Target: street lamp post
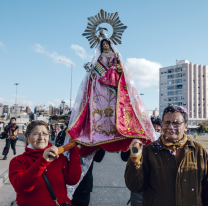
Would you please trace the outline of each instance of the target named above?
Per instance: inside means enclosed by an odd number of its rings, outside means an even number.
[[[13,84],[16,85],[16,93],[15,106],[15,117],[17,117],[17,86],[20,84],[18,83]]]
[[[145,94],[144,93],[140,93],[141,97]]]
[[[70,63],[59,59],[59,61],[63,62],[70,65],[71,67],[71,86],[70,99],[70,110],[71,108],[72,94],[72,76],[73,64]]]

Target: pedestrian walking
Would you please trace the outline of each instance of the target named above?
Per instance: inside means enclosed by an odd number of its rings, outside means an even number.
[[[3,124],[4,126],[3,122],[0,122],[0,133],[2,132]]]
[[[130,199],[127,204],[127,206],[130,202],[131,206],[141,206],[143,205],[142,200],[143,195],[143,191],[139,192],[131,192]],[[151,117],[151,123],[152,123],[156,133],[156,135],[159,139],[161,132],[162,126],[162,122],[160,118],[158,117]],[[130,150],[126,151],[128,152],[122,152],[121,150],[121,159],[126,162],[127,162],[130,155]]]
[[[65,206],[70,206],[71,202],[67,195],[66,184],[71,185],[75,185],[79,181],[81,174],[81,167],[79,155],[80,144],[69,151],[70,155],[70,161],[62,154],[58,155],[58,148],[52,145],[49,141],[49,129],[47,124],[43,121],[32,121],[28,126],[25,134],[26,144],[25,152],[23,154],[19,155],[11,160],[9,168],[9,179],[17,194],[16,197],[16,201],[18,206],[50,206],[54,205]]]
[[[22,127],[23,134],[25,134],[27,128],[27,124],[25,123]]]
[[[55,139],[57,137],[60,130],[59,125],[56,125],[55,128]]]
[[[3,161],[4,160],[8,159],[7,158],[7,154],[9,153],[10,146],[10,144],[13,151],[13,154],[16,155],[16,142],[18,139],[18,128],[19,128],[16,124],[16,118],[14,117],[13,116],[10,120],[9,124],[4,128],[5,133],[7,134],[6,137],[6,144],[3,150],[2,155],[4,155]]]
[[[125,174],[125,182],[130,191],[135,192],[144,191],[143,196],[143,205],[150,206],[188,206],[192,205],[203,206],[208,206],[208,154],[205,148],[204,148],[198,143],[193,141],[186,136],[185,132],[188,126],[188,112],[184,107],[180,106],[171,105],[164,109],[162,120],[162,125],[163,135],[161,135],[159,139],[143,147],[141,141],[137,140],[133,140],[130,146],[131,154],[126,167]]]
[[[54,141],[55,139],[55,132],[54,128],[52,124],[50,124],[50,131],[51,137],[51,141]]]

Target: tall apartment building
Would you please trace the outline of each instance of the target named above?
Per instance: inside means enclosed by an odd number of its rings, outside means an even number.
[[[164,109],[170,104],[178,105],[184,107],[188,110],[189,116],[189,121],[198,120],[203,120],[208,119],[208,66],[204,65],[193,64],[187,60],[183,60],[179,61],[176,60],[176,65],[167,67],[160,68],[159,96],[159,100],[160,104],[159,111],[161,117]]]

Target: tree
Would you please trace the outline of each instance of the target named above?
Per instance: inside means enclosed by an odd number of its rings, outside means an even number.
[[[199,124],[198,132],[202,133],[206,133],[208,130],[205,124],[199,123],[198,126]]]

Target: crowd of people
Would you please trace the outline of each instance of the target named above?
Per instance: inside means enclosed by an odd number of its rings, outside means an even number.
[[[127,162],[124,178],[127,187],[131,192],[129,203],[133,206],[138,206],[142,205],[151,206],[188,206],[193,205],[202,206],[208,206],[208,155],[206,149],[196,142],[188,138],[186,134],[188,123],[188,114],[185,108],[181,106],[169,105],[164,111],[161,119],[158,117],[152,117],[151,121],[157,135],[158,139],[145,146],[139,139],[134,139],[129,146],[129,151],[119,153],[123,161]],[[25,126],[24,134],[26,142],[25,152],[17,156],[11,160],[9,168],[9,179],[17,194],[16,200],[18,206],[31,205],[58,205],[65,206],[69,205],[78,206],[88,206],[90,201],[90,194],[93,188],[93,178],[92,173],[93,167],[93,163],[80,183],[82,159],[79,155],[79,151],[82,146],[78,145],[69,151],[70,155],[69,159],[62,154],[58,155],[58,148],[64,144],[67,126],[61,126],[61,131],[57,134],[54,147],[49,141],[50,131],[49,125],[42,121],[33,121]],[[15,156],[16,153],[15,146],[18,136],[17,132],[18,128],[15,118],[11,118],[9,124],[3,129],[6,136],[6,144],[3,150],[4,159],[6,160],[10,145]],[[72,202],[67,196],[66,184],[71,185],[76,185],[79,181],[79,185],[75,191]],[[105,151],[99,148],[92,161],[101,162],[105,155]]]

